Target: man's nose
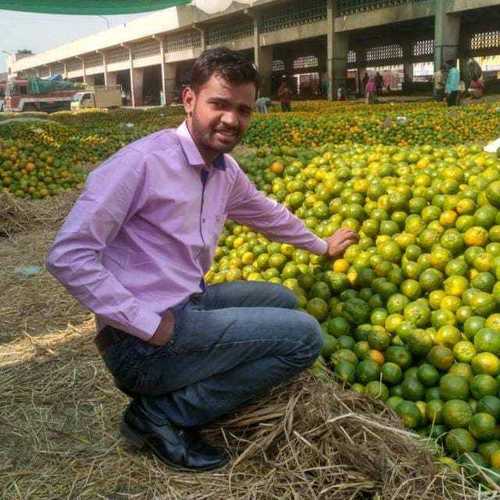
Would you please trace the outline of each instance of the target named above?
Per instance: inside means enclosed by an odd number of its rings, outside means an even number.
[[[236,128],[239,126],[239,119],[236,112],[232,111],[228,112],[225,112],[222,116],[221,121],[226,125],[231,127]]]

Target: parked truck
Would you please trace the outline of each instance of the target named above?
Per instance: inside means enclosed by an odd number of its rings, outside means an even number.
[[[81,107],[88,107],[109,108],[121,106],[121,89],[120,85],[88,87],[86,84],[62,79],[59,75],[47,79],[34,78],[24,79],[8,79],[5,85],[5,96],[3,102],[3,110],[9,112],[43,111],[50,112],[61,110],[79,109]]]
[[[121,85],[111,85],[109,86],[94,86],[74,94],[71,104],[71,110],[78,110],[86,108],[110,109],[122,106],[122,100]]]
[[[43,111],[50,112],[65,109],[70,109],[70,105],[74,94],[81,90],[82,84],[75,82],[64,80],[62,78],[54,79],[42,79],[38,78],[20,79],[16,78],[7,80],[5,91],[5,95],[4,110],[10,112],[37,111]]]

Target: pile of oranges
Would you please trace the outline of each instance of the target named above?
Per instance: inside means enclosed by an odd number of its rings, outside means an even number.
[[[260,150],[239,160],[258,187],[293,211],[316,234],[325,238],[344,226],[360,232],[360,242],[350,247],[341,259],[331,261],[286,244],[271,241],[247,227],[229,221],[221,238],[214,265],[206,278],[212,283],[243,279],[279,283],[294,291],[302,308],[314,316],[322,325],[324,340],[321,362],[330,366],[335,377],[360,392],[385,401],[401,417],[406,426],[437,440],[451,456],[464,464],[483,467],[498,481],[500,468],[500,159],[476,146],[436,147],[426,145],[413,147],[348,145],[328,145],[307,150],[285,147]]]

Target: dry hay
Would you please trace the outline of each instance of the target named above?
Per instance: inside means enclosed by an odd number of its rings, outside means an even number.
[[[188,474],[171,471],[150,455],[132,452],[120,437],[117,429],[127,398],[115,389],[93,344],[94,322],[45,270],[30,278],[21,278],[15,271],[18,266],[32,264],[43,266],[46,253],[55,233],[51,223],[34,232],[28,232],[29,224],[11,238],[0,239],[0,279],[3,285],[0,296],[0,499],[42,498],[170,498],[174,499],[333,498],[445,498],[460,499],[477,498],[477,492],[470,488],[462,477],[435,466],[430,450],[402,428],[396,416],[382,403],[345,390],[335,384],[316,381],[305,375],[288,387],[275,389],[271,395],[210,429],[207,437],[227,446],[233,456],[232,465],[215,473]]]
[[[68,323],[78,324],[90,317],[90,313],[79,306],[78,302],[45,270],[45,263],[48,250],[55,236],[55,230],[38,230],[30,233],[19,233],[15,238],[7,239],[0,238],[0,284],[0,345],[20,336],[38,336],[67,327]],[[20,271],[26,266],[37,266],[41,271],[30,277],[25,277]]]
[[[17,198],[7,192],[0,193],[0,237],[11,237],[17,233],[40,229],[56,228],[60,226],[75,201],[79,195],[79,191],[73,190],[65,193],[61,195],[40,200],[29,200]]]
[[[466,484],[463,478],[435,465],[429,450],[401,427],[398,419],[381,403],[343,389],[336,384],[318,381],[306,374],[287,387],[276,388],[270,395],[227,420],[213,426],[207,433],[209,440],[227,445],[233,457],[232,465],[213,473],[189,474],[172,471],[149,454],[139,453],[129,449],[118,433],[118,424],[127,399],[115,389],[92,342],[94,323],[89,321],[77,326],[35,338],[20,338],[0,347],[0,392],[3,396],[0,400],[0,497],[7,499],[43,498],[102,498],[243,499],[388,498],[462,499],[477,498],[477,493]]]

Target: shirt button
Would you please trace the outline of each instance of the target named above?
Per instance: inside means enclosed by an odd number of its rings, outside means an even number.
[[[206,221],[205,217],[204,219],[203,217],[202,222],[205,223]]]

